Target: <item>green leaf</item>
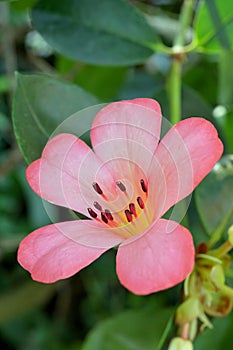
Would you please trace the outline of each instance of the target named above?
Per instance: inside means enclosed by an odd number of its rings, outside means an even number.
[[[233,51],[223,51],[219,56],[219,79],[218,103],[228,108],[232,108],[233,106]]]
[[[169,320],[172,315],[172,311],[167,309],[151,309],[124,312],[110,319],[106,320],[101,323],[92,331],[91,331],[84,344],[82,350],[120,350],[140,350],[144,349],[149,350],[158,350],[164,345],[159,343],[163,336],[164,330],[169,321]]]
[[[56,287],[56,284],[47,285],[41,284],[31,281],[26,283],[20,287],[9,292],[9,291],[4,294],[0,294],[0,324],[8,322],[20,316],[30,310],[40,306],[44,304],[52,295]]]
[[[233,203],[232,199],[233,177],[233,155],[226,155],[218,162],[210,173],[202,182],[198,187],[195,192],[195,197],[198,211],[204,225],[208,234],[211,234],[219,228],[223,223],[226,229],[233,223]]]
[[[126,76],[128,69],[127,67],[121,67],[97,66],[79,63],[66,57],[57,54],[56,66],[57,70],[63,75],[71,77],[72,81],[87,91],[93,94],[103,101],[111,101],[116,99],[119,89],[122,85]]]
[[[143,69],[138,67],[134,67],[129,69],[126,76],[125,80],[118,94],[118,99],[131,99],[139,97],[149,97],[154,98],[157,93],[161,92],[163,85],[162,81],[158,75],[150,74]]]
[[[229,149],[232,154],[233,152],[233,139],[232,135],[233,125],[233,110],[232,110],[227,113],[224,125],[224,132],[226,139],[227,140]]]
[[[12,3],[14,9],[20,11],[24,11],[31,8],[35,5],[38,0],[17,0],[19,1],[14,1],[13,4]]]
[[[17,85],[13,101],[13,121],[15,134],[19,145],[25,158],[28,163],[40,157],[41,152],[52,132],[68,117],[74,113],[86,107],[97,104],[98,100],[93,96],[75,85],[70,84],[45,75],[34,74],[30,75],[25,75],[17,74]],[[82,120],[83,128],[86,121]]]
[[[75,81],[79,86],[90,92],[99,98],[104,101],[108,101],[114,99],[119,89],[123,82],[126,72],[126,67],[99,67],[86,65],[79,73]]]
[[[207,0],[200,3],[195,22],[194,27],[197,36],[199,49],[206,52],[213,53],[218,52],[222,49],[228,50],[233,48],[233,38],[232,34],[233,28],[233,8],[231,0]]]
[[[35,27],[50,45],[60,53],[73,59],[93,64],[117,66],[134,64],[143,62],[153,53],[152,46],[153,48],[158,40],[156,32],[146,21],[142,13],[125,0],[69,0],[65,1],[49,0],[41,0],[32,11],[32,20]]]
[[[233,338],[232,335],[233,313],[232,313],[226,317],[222,318],[217,318],[213,320],[213,324],[214,328],[210,330],[208,329],[198,335],[196,340],[194,344],[195,350],[206,350],[208,349],[215,350],[230,349],[231,347],[232,342]]]

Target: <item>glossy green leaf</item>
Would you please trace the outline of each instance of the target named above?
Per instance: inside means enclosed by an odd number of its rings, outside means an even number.
[[[218,96],[218,103],[228,108],[233,108],[233,51],[222,51],[219,57],[219,77]]]
[[[98,67],[89,65],[85,65],[85,66],[79,73],[75,81],[79,86],[90,92],[99,98],[104,101],[110,101],[114,99],[119,89],[123,82],[126,72],[126,67]]]
[[[143,349],[150,350],[159,350],[161,345],[160,341],[163,336],[164,331],[172,315],[172,311],[167,309],[147,309],[145,310],[124,312],[99,324],[93,331],[91,331],[84,344],[82,350],[120,350],[139,350]]]
[[[143,62],[154,52],[151,48],[159,41],[156,32],[146,21],[142,13],[125,0],[104,0],[100,1],[96,0],[69,0],[65,1],[49,0],[41,0],[32,11],[32,20],[35,27],[50,45],[56,50],[62,54],[73,59],[93,64],[102,65],[112,65],[117,66],[134,64]]]
[[[8,322],[20,316],[26,312],[34,308],[42,305],[51,297],[54,292],[56,285],[55,284],[51,285],[45,285],[30,281],[18,288],[11,291],[4,294],[0,294],[0,324]]]
[[[197,37],[199,49],[203,51],[213,53],[218,52],[222,49],[229,50],[233,48],[233,38],[232,34],[233,30],[233,8],[231,0],[208,0],[200,2],[195,22],[194,27]]]
[[[224,125],[224,130],[230,152],[233,153],[233,137],[232,133],[233,127],[233,110],[232,110],[227,113]]]
[[[134,67],[134,68],[128,70],[127,74],[120,90],[117,97],[120,99],[131,99],[139,97],[154,98],[157,93],[161,92],[163,87],[163,83],[159,76],[157,75],[147,73],[144,69]]]
[[[202,333],[200,333],[197,337],[196,341],[194,342],[194,346],[195,350],[205,350],[209,349],[214,350],[231,349],[231,345],[233,341],[232,327],[233,321],[233,314],[231,311],[231,314],[226,317],[222,318],[218,318],[213,320],[213,324],[214,328],[210,330],[211,329],[207,329]]]
[[[210,173],[201,183],[198,187],[195,192],[195,197],[198,211],[206,230],[211,235],[223,223],[226,229],[233,223],[233,202],[232,198],[233,178],[233,155],[226,155],[218,162]]]
[[[13,8],[19,11],[24,11],[31,8],[35,5],[38,0],[18,0],[13,2]]]
[[[68,117],[74,113],[84,108],[98,103],[98,99],[75,85],[69,84],[48,76],[36,74],[28,75],[17,74],[17,87],[14,95],[13,108],[13,121],[15,134],[19,145],[27,162],[30,162],[40,157],[41,152],[52,132]]]

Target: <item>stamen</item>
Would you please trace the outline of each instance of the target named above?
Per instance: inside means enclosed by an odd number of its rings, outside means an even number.
[[[99,183],[94,182],[92,185],[94,189],[97,193],[101,195],[102,193],[103,195],[103,192],[98,184]]]
[[[132,216],[131,212],[127,209],[125,211],[125,215],[127,219],[128,222],[132,222],[133,219]]]
[[[96,209],[100,211],[102,210],[102,207],[96,200],[93,204]]]
[[[129,205],[129,209],[130,213],[136,217],[137,216],[136,211],[135,204],[134,203],[130,203]]]
[[[113,221],[114,219],[110,211],[111,210],[106,209],[105,212],[105,216],[106,216],[108,220]]]
[[[124,192],[126,191],[126,187],[125,186],[122,182],[118,181],[117,180],[116,184],[121,191]]]
[[[144,180],[142,178],[140,181],[141,187],[143,192],[147,193],[147,187]]]
[[[137,201],[140,208],[143,209],[144,209],[145,206],[143,201],[141,197],[137,197]]]
[[[107,224],[108,222],[108,218],[106,217],[104,212],[101,212],[101,218],[103,222]]]
[[[97,214],[91,209],[93,208],[87,208],[87,209],[89,213],[92,218],[97,218]]]

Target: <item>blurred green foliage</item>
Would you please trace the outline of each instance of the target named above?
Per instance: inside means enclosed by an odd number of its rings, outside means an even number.
[[[0,347],[5,350],[59,350],[166,349],[169,339],[176,333],[171,321],[181,295],[180,285],[165,292],[143,297],[135,296],[126,291],[119,283],[115,274],[115,251],[106,252],[101,258],[72,278],[50,286],[32,282],[28,274],[18,265],[16,255],[18,245],[21,239],[34,229],[49,222],[41,200],[33,193],[27,184],[24,176],[26,164],[18,148],[17,141],[27,163],[37,158],[54,129],[67,117],[85,107],[115,100],[139,97],[153,97],[161,103],[164,116],[169,118],[170,110],[167,94],[167,84],[170,67],[174,58],[172,48],[176,36],[179,32],[182,1],[166,0],[129,1],[125,0],[94,0],[82,1],[28,0],[0,1],[0,326]],[[233,8],[231,0],[208,0],[204,1],[192,1],[193,9],[191,21],[185,33],[185,53],[181,60],[182,72],[181,117],[202,116],[211,121],[217,128],[224,144],[226,155],[201,184],[191,202],[186,220],[193,234],[196,243],[206,240],[218,229],[220,239],[232,221],[232,178],[233,122]],[[195,350],[209,349],[218,350],[232,347],[232,313],[227,318],[214,320],[215,329],[206,331],[195,341]],[[92,116],[80,122],[80,134],[90,127]]]

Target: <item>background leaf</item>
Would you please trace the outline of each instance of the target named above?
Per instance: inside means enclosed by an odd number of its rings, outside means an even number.
[[[201,334],[199,334],[194,344],[195,350],[218,349],[227,349],[231,348],[232,338],[233,313],[224,318],[222,318],[214,319],[213,322],[214,328],[210,330],[211,329],[207,329]]]
[[[42,150],[51,134],[54,130],[59,125],[68,117],[74,113],[84,108],[98,103],[98,99],[86,92],[77,86],[63,82],[49,76],[36,74],[28,75],[17,74],[17,87],[14,95],[13,110],[13,119],[15,134],[18,142],[26,160],[30,162],[40,157]]]
[[[151,308],[145,310],[124,312],[99,324],[89,335],[82,349],[83,350],[128,350],[140,350],[144,349],[149,350],[157,350],[165,328],[169,320],[172,315],[172,311],[167,309],[155,309]]]
[[[233,223],[233,203],[232,199],[233,177],[233,155],[226,155],[217,163],[211,172],[201,183],[196,190],[195,195],[196,202],[199,214],[206,229],[209,234],[213,233],[225,218],[229,217],[225,225],[228,226]]]
[[[153,28],[148,25],[143,15],[125,0],[69,0],[65,1],[49,0],[41,0],[32,11],[32,20],[35,27],[50,45],[56,50],[67,57],[89,63],[101,65],[127,65],[144,62],[153,52],[151,48],[158,40],[156,32]]]
[[[55,284],[47,285],[41,284],[31,281],[30,281],[15,290],[13,290],[4,294],[0,294],[0,324],[8,322],[20,316],[33,308],[38,307],[47,301],[51,297],[54,292],[56,285]]]
[[[232,34],[233,28],[233,8],[231,0],[208,0],[200,2],[200,3],[195,22],[194,28],[197,35],[199,49],[209,53],[214,52],[219,52],[221,48],[229,50],[233,48],[233,38]]]

